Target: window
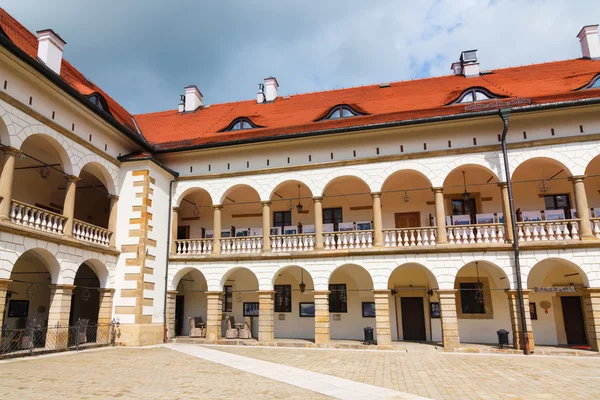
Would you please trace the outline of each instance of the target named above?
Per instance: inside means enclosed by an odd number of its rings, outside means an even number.
[[[87,97],[91,103],[95,105],[102,110],[108,112],[109,110],[107,104],[105,100],[101,95],[97,93],[94,93]]]
[[[224,293],[222,307],[222,311],[225,312],[232,312],[232,286],[228,285],[227,285],[225,286],[224,287]]]
[[[222,131],[233,131],[251,129],[259,127],[259,126],[254,124],[247,118],[239,118],[235,120],[226,128]]]
[[[180,240],[185,239],[189,239],[190,237],[190,226],[188,225],[184,226],[178,226],[177,229],[177,239]]]
[[[327,120],[345,118],[362,115],[364,115],[356,111],[349,106],[345,105],[339,105],[334,107],[327,113],[325,117],[321,118],[321,120]]]
[[[273,213],[273,226],[282,228],[286,226],[291,226],[292,224],[292,215],[291,211],[277,211]]]
[[[469,88],[462,93],[458,98],[458,99],[449,104],[472,103],[470,102],[484,101],[493,99],[498,98],[490,92],[483,88]]]
[[[292,294],[291,285],[275,285],[275,312],[283,313],[292,311]]]
[[[571,208],[569,196],[568,194],[561,194],[557,195],[544,195],[545,209],[548,210],[563,210],[566,219],[571,219],[571,211],[570,213]]]
[[[342,208],[341,207],[337,208],[327,208],[323,209],[323,224],[330,224],[332,223],[334,227],[334,231],[338,231],[338,227],[339,223],[343,222]]]
[[[483,295],[481,291],[482,284],[474,282],[475,283],[460,283],[460,287],[461,307],[463,314],[485,314],[485,310],[483,298]]]
[[[329,284],[329,292],[330,290],[329,299],[329,312],[338,313],[347,313],[347,301],[346,284]]]
[[[579,89],[599,89],[600,87],[600,74],[598,74],[587,84],[581,88]]]
[[[451,201],[452,209],[452,215],[470,215],[471,223],[474,224],[476,220],[476,204],[475,199],[470,199],[465,201],[464,199],[454,199]]]

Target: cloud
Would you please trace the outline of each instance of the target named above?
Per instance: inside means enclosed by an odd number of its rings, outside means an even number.
[[[21,0],[4,0],[3,7],[32,31],[50,27],[59,32],[67,42],[65,57],[130,111],[136,113],[175,108],[185,85],[196,84],[204,94],[207,104],[255,98],[256,84],[269,74],[277,77],[282,95],[448,74],[451,63],[458,59],[461,50],[479,49],[481,69],[490,69],[580,57],[580,48],[575,36],[583,25],[600,22],[589,18],[600,18],[600,2],[592,0],[565,1],[561,0],[515,0],[489,1],[473,0],[400,2],[396,1],[298,1],[221,0],[217,2],[128,0],[122,1],[85,2],[74,0],[58,0],[43,3]]]

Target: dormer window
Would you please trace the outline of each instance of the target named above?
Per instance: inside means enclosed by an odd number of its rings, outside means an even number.
[[[339,105],[332,108],[326,116],[320,120],[329,120],[334,119],[347,118],[362,115],[364,115],[356,111],[349,106],[345,105]]]
[[[251,122],[248,118],[239,118],[237,119],[236,119],[226,128],[222,131],[234,131],[251,129],[259,127]]]
[[[109,112],[109,110],[105,100],[101,95],[97,93],[94,93],[87,97],[91,103],[95,105],[99,108],[104,111]]]
[[[475,102],[496,99],[497,97],[490,92],[485,89],[481,88],[469,88],[462,93],[457,100],[456,100],[449,104],[458,104]]]
[[[590,83],[589,83],[580,89],[599,89],[600,87],[600,74],[598,74],[592,79]]]

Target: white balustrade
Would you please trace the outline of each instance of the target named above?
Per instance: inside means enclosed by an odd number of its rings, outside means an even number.
[[[113,233],[107,229],[75,219],[73,225],[73,237],[80,240],[88,242],[93,243],[109,246],[111,237]]]
[[[363,230],[361,231],[330,232],[324,233],[324,250],[330,250],[355,249],[373,248],[373,230]]]
[[[244,237],[221,238],[221,254],[228,254],[251,253],[258,253],[262,251],[262,245],[263,243],[262,236],[248,236]]]
[[[10,219],[13,223],[34,229],[46,232],[58,234],[62,234],[66,219],[66,218],[59,214],[20,202],[14,200],[11,202]]]
[[[295,234],[293,235],[270,235],[271,245],[271,252],[287,252],[310,251],[314,250],[315,234]]]
[[[579,239],[578,233],[579,229],[579,220],[575,219],[571,219],[569,220],[541,221],[517,222],[518,235],[519,241],[527,242],[532,241],[575,240]],[[594,233],[596,230],[594,227]]]
[[[596,238],[600,239],[600,218],[590,218],[592,233]]]
[[[385,247],[409,247],[432,246],[436,246],[436,227],[420,227],[418,228],[385,229],[383,230],[384,244]]]
[[[204,239],[194,239],[176,240],[176,255],[207,255],[212,253],[213,243],[213,239],[206,238]]]
[[[471,244],[494,243],[504,243],[505,232],[504,231],[504,224],[475,224],[469,225],[451,226],[447,227],[447,236],[449,244]]]

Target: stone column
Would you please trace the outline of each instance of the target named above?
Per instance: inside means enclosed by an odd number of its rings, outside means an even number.
[[[67,348],[69,336],[69,325],[70,309],[73,290],[76,287],[72,285],[50,285],[50,298],[48,320],[48,332],[46,336],[46,348],[51,350]]]
[[[75,203],[76,187],[76,183],[80,178],[71,175],[66,177],[66,191],[64,203],[63,208],[63,215],[66,219],[63,231],[65,236],[72,236],[73,234],[74,213]]]
[[[223,291],[218,291],[216,292],[206,292],[207,298],[207,302],[206,341],[208,342],[215,343],[221,339],[221,335],[222,305]]]
[[[8,291],[8,287],[11,281],[12,280],[4,279],[0,279],[0,327],[4,326],[3,325],[3,321],[5,310],[7,293]]]
[[[111,323],[112,319],[113,300],[115,291],[115,289],[109,288],[100,288],[99,291],[99,303],[98,324],[107,324]]]
[[[374,295],[376,316],[375,318],[376,322],[376,341],[378,346],[391,346],[392,341],[391,337],[391,333],[389,309],[389,302],[390,290],[373,290]]]
[[[110,240],[110,247],[116,247],[117,218],[117,213],[119,196],[115,195],[110,195],[110,210],[108,226],[108,231],[112,232]]]
[[[258,291],[259,301],[259,317],[258,338],[259,342],[266,343],[274,343],[274,291]]]
[[[373,246],[378,247],[383,247],[382,215],[381,202],[381,192],[372,192],[371,195],[372,199],[373,215],[373,229],[374,231]]]
[[[262,218],[263,240],[263,252],[271,252],[270,232],[271,222],[270,209],[271,201],[262,201]]]
[[[4,157],[2,171],[0,175],[0,195],[1,199],[0,206],[0,220],[10,220],[10,208],[12,200],[12,188],[13,184],[14,168],[17,155],[20,154],[19,150],[12,147],[4,147],[3,153]]]
[[[179,207],[172,207],[171,226],[171,244],[170,251],[172,255],[178,254],[177,253],[177,242],[176,244],[178,227],[179,213]]]
[[[315,250],[323,250],[323,220],[322,201],[324,197],[320,196],[313,197],[314,207],[315,239]]]
[[[509,201],[508,186],[506,182],[499,182],[498,185],[500,189],[501,193],[502,207],[504,219],[505,233],[504,237],[506,242],[511,244],[514,240],[514,233],[512,227],[512,216]]]
[[[443,192],[443,187],[436,187],[431,189],[434,193],[435,207],[435,213],[437,229],[437,245],[447,245],[448,243],[446,228],[446,219]]]
[[[589,288],[583,299],[585,316],[589,343],[592,350],[597,352],[600,351],[600,288]]]
[[[574,176],[569,179],[572,181],[574,190],[576,206],[579,221],[579,235],[582,240],[589,240],[596,239],[592,232],[591,227],[590,216],[587,198],[584,182],[584,176]]]
[[[175,337],[175,329],[176,301],[176,297],[178,292],[174,290],[167,291],[166,316],[167,322],[166,320],[167,330],[167,338],[171,339]]]
[[[330,343],[330,331],[329,308],[329,297],[330,291],[313,291],[315,307],[315,344],[325,347]]]
[[[513,346],[515,349],[522,350],[524,349],[524,340],[522,336],[523,331],[521,321],[520,304],[517,290],[506,290],[509,303],[509,309],[513,338]],[[530,350],[534,350],[534,338],[532,330],[532,326],[529,311],[529,296],[530,290],[523,290],[524,305],[526,312],[526,327],[525,332],[529,339]]]
[[[213,226],[213,255],[220,255],[221,253],[221,211],[223,207],[222,205],[213,205],[213,219],[214,217]]]
[[[446,350],[452,350],[460,347],[456,303],[456,289],[444,290],[438,290],[437,293],[438,293],[440,305],[442,330],[442,335],[443,345]]]

